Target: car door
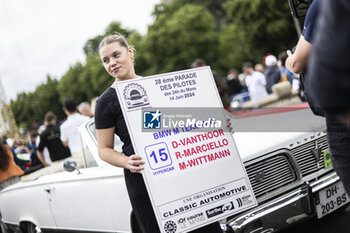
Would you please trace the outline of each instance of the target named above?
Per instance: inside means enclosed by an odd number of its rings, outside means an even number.
[[[116,226],[117,232],[124,232],[125,230],[130,231],[130,218],[132,210],[130,201],[128,195],[124,178],[123,172],[121,168],[119,168],[108,165],[102,168],[106,175],[104,179],[104,183],[106,194],[106,200]]]
[[[50,205],[50,199],[48,191],[49,187],[45,182],[33,181],[34,182],[19,183],[1,192],[0,204],[2,213],[3,220],[4,222],[18,224],[23,221],[28,221],[34,223],[39,226],[43,228],[49,228],[54,229],[56,226],[51,210]]]
[[[104,188],[104,175],[103,170],[98,167],[92,167],[94,168],[81,169],[79,175],[76,170],[70,173],[66,172],[59,180],[50,184],[50,202],[53,215],[57,225],[57,228],[63,230],[77,230],[81,231],[88,230],[107,232],[114,232],[116,231],[112,217],[107,204]]]

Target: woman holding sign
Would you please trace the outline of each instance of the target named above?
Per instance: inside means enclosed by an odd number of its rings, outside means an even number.
[[[133,147],[115,89],[112,85],[99,97],[95,111],[95,122],[97,134],[99,155],[101,159],[112,165],[124,168],[124,176],[129,196],[136,219],[140,229],[144,233],[155,233],[160,232],[146,188],[143,178],[141,174],[143,169],[144,162],[141,156],[135,155]],[[100,57],[106,70],[116,81],[120,81],[139,78],[141,77],[136,74],[134,68],[134,59],[135,51],[133,47],[129,46],[125,38],[120,34],[114,34],[104,38],[101,42],[99,48]],[[192,232],[222,232],[218,223],[214,223]],[[123,142],[123,154],[114,150],[114,132],[118,135]]]

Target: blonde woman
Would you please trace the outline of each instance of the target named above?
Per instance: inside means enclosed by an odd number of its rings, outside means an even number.
[[[134,213],[139,227],[143,233],[155,233],[160,232],[152,207],[141,173],[143,169],[144,161],[140,155],[135,155],[133,147],[116,93],[114,87],[109,87],[98,99],[95,111],[95,120],[98,142],[98,148],[101,159],[115,166],[124,168],[125,179],[128,192]],[[140,76],[135,73],[134,66],[134,61],[135,51],[133,47],[129,46],[125,38],[120,34],[116,34],[105,37],[101,42],[99,48],[99,52],[101,60],[106,70],[116,81],[120,81],[141,78]],[[218,223],[215,223],[200,229],[193,232],[209,233],[222,232]],[[118,135],[123,142],[123,154],[114,150],[114,132]]]

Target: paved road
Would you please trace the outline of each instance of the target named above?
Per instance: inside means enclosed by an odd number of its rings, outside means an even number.
[[[306,221],[291,228],[285,231],[282,232],[285,233],[349,233],[350,231],[350,208],[349,206],[346,210],[340,213],[332,214],[321,219],[314,218],[308,221]]]

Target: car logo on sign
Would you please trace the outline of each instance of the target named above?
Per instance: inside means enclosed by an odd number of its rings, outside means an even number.
[[[145,90],[144,89],[140,84],[132,83],[131,83],[124,88],[124,93],[123,91],[124,98],[126,102],[127,108],[130,109],[136,108],[149,105],[149,100]]]

